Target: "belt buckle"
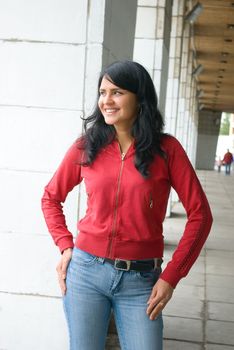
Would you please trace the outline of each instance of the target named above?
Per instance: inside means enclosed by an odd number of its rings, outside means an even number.
[[[115,259],[114,267],[118,270],[125,271],[129,271],[130,269],[131,261],[129,260]],[[126,264],[126,268],[122,267],[118,267],[117,264],[120,263],[122,262]]]

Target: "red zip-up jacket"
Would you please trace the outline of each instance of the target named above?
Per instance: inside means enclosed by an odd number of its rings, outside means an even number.
[[[118,142],[114,141],[102,149],[91,166],[80,166],[80,161],[84,155],[82,150],[78,149],[77,142],[73,144],[66,154],[58,169],[46,187],[42,200],[42,207],[48,228],[56,244],[61,251],[74,246],[72,233],[68,230],[63,212],[61,203],[65,201],[67,194],[84,179],[87,195],[87,210],[85,216],[78,223],[78,233],[74,245],[85,251],[100,257],[117,258],[129,260],[136,260],[163,257],[164,243],[162,226],[165,216],[171,186],[175,189],[186,210],[188,219],[181,239],[173,255],[172,259],[165,268],[160,277],[175,287],[179,280],[186,275],[198,256],[211,228],[212,216],[207,199],[193,168],[185,152],[180,144],[174,137],[166,135],[162,137],[161,146],[167,155],[166,159],[156,155],[149,169],[152,176],[145,180],[134,165],[134,144],[132,144],[126,154],[122,157]]]

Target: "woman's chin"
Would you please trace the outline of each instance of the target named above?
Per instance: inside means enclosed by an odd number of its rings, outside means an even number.
[[[111,117],[107,117],[105,118],[104,116],[104,120],[107,125],[113,125],[117,122],[116,118]]]

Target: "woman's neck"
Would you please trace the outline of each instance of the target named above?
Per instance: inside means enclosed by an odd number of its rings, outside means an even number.
[[[116,133],[116,137],[119,143],[120,147],[122,153],[126,153],[128,149],[132,143],[133,142],[133,138],[129,131],[119,131]]]

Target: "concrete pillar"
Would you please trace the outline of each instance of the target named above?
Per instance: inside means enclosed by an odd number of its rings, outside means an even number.
[[[184,24],[183,38],[182,51],[182,55],[181,60],[182,58],[181,67],[181,75],[180,79],[179,96],[178,119],[176,131],[176,136],[186,150],[186,145],[184,135],[184,129],[186,118],[186,92],[188,76],[189,53],[189,45],[190,29],[189,24],[185,23]]]
[[[191,49],[188,53],[188,63],[186,73],[185,95],[185,106],[184,123],[182,133],[182,142],[187,152],[188,152],[189,144],[191,141],[191,137],[190,133],[191,129],[190,128],[190,123],[192,118],[191,103],[192,105],[193,95],[193,90],[192,86],[193,82],[192,73],[192,52]]]
[[[44,186],[49,180],[62,158],[66,150],[82,131],[82,123],[80,117],[92,109],[97,93],[97,78],[104,64],[120,58],[132,58],[137,0],[122,0],[116,1],[94,0],[70,1],[69,6],[66,1],[47,0],[19,2],[15,0],[10,0],[2,4],[0,15],[0,97],[0,191],[1,195],[0,254],[0,303],[0,349],[31,349],[38,350],[51,349],[62,350],[68,347],[67,333],[55,268],[58,262],[60,255],[47,231],[40,207],[40,201]],[[77,217],[83,213],[85,204],[78,189],[69,194],[64,208],[69,229],[75,234]],[[79,210],[77,203],[77,198],[81,198]]]
[[[189,130],[188,134],[187,151],[188,155],[194,167],[195,167],[196,152],[197,144],[197,136],[198,120],[197,99],[196,95],[197,87],[196,81],[193,78],[191,81],[191,93],[190,97],[189,114],[190,115],[189,122]]]
[[[167,89],[167,93],[165,113],[165,131],[173,135],[177,134],[176,133],[177,123],[177,119],[179,96],[179,88],[180,82],[181,64],[182,46],[182,42],[184,7],[184,0],[173,0],[172,15],[172,23],[170,43],[169,64],[168,84]]]
[[[165,131],[173,135],[176,135],[178,112],[179,92],[181,69],[182,43],[183,26],[184,18],[183,20],[184,10],[184,1],[178,0],[173,1],[172,14],[172,22],[170,42],[169,63],[169,69],[167,91],[166,97],[165,120]],[[178,196],[173,189],[169,198],[166,216],[170,216],[173,202],[178,200]]]
[[[212,170],[214,169],[215,159],[215,155],[217,144],[219,132],[221,116],[221,112],[215,112],[208,110],[203,110],[199,112],[198,131],[197,153],[196,158],[196,169]]]
[[[82,126],[80,118],[83,112],[83,98],[85,82],[86,42],[87,17],[88,13],[87,1],[71,1],[68,6],[66,1],[34,1],[20,2],[12,0],[1,3],[0,20],[0,97],[0,187],[1,199],[0,250],[0,323],[0,349],[65,349],[68,340],[55,269],[60,255],[48,234],[40,208],[40,200],[44,186],[61,160],[65,151],[77,136]],[[77,190],[68,197],[65,209],[69,228],[76,233],[77,205]]]
[[[165,115],[165,106],[168,72],[169,58],[170,36],[171,27],[172,5],[172,0],[161,0],[157,1],[149,0],[138,0],[137,16],[134,51],[134,60],[137,61],[146,67],[150,74],[154,82],[159,100],[159,107],[162,114]]]

